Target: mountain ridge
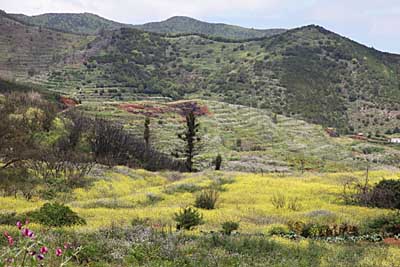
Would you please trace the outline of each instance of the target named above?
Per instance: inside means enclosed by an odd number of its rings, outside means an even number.
[[[222,37],[234,39],[246,39],[267,37],[284,32],[286,29],[259,29],[247,28],[239,26],[222,23],[211,23],[185,16],[174,16],[162,21],[146,23],[141,25],[135,25],[135,28],[147,31],[159,33],[195,33],[219,37]]]
[[[38,15],[30,16],[22,14],[8,14],[17,19],[33,25],[46,27],[51,29],[80,34],[98,34],[103,30],[115,30],[121,28],[134,28],[146,31],[158,33],[179,34],[201,34],[240,40],[264,37],[284,32],[284,29],[255,29],[221,23],[211,23],[184,16],[174,16],[163,21],[135,25],[117,22],[92,13],[85,12],[83,13],[47,13]]]

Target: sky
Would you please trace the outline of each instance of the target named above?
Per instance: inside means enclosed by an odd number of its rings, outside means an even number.
[[[292,28],[312,24],[316,24],[366,45],[382,51],[400,54],[400,0],[395,0],[0,0],[0,8],[10,13],[22,13],[28,15],[35,15],[45,13],[73,13],[90,12],[120,22],[134,24],[141,24],[147,22],[164,20],[172,16],[188,16],[209,22],[219,22],[253,28]]]

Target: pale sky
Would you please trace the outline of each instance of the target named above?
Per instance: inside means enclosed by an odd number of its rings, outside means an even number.
[[[163,20],[176,15],[188,16],[210,22],[218,22],[256,28],[293,28],[310,24],[317,24],[352,39],[382,51],[400,53],[400,0],[96,0],[0,0],[0,8],[10,13],[21,13],[29,15],[34,15],[51,12],[64,13],[90,12],[120,22],[135,24]]]

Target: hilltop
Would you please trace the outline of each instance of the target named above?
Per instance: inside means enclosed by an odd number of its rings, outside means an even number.
[[[258,38],[275,35],[286,31],[282,29],[268,29],[264,30],[250,29],[238,26],[216,23],[210,23],[201,21],[188,17],[178,16],[170,18],[164,21],[147,23],[142,25],[134,25],[121,23],[106,19],[97,15],[89,13],[49,13],[33,16],[29,16],[22,14],[10,14],[11,17],[32,25],[45,27],[51,29],[80,34],[85,34],[96,35],[105,30],[114,30],[122,28],[134,28],[145,31],[168,34],[199,34],[238,40],[247,39]]]
[[[135,28],[149,32],[175,34],[199,34],[237,40],[259,38],[266,37],[279,34],[285,31],[284,29],[268,29],[266,30],[250,29],[238,26],[230,25],[219,23],[209,23],[197,20],[189,17],[179,16],[175,16],[164,21],[147,23],[142,25],[135,25]]]
[[[51,29],[79,34],[89,34],[94,35],[98,34],[104,30],[113,30],[125,27],[131,27],[131,25],[121,23],[106,19],[97,15],[89,13],[49,13],[45,14],[33,16],[29,16],[22,14],[9,14],[14,18],[33,25],[45,27]]]

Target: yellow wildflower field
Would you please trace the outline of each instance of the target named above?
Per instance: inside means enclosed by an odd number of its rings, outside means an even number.
[[[365,172],[341,173],[266,174],[258,174],[231,172],[206,172],[187,174],[164,172],[155,173],[142,170],[134,170],[123,167],[117,167],[105,172],[103,176],[95,181],[86,189],[77,189],[67,198],[62,200],[87,221],[87,225],[74,227],[81,230],[93,230],[113,224],[128,225],[134,218],[149,219],[152,224],[168,227],[174,227],[173,215],[181,208],[194,204],[196,194],[213,185],[219,185],[220,190],[216,210],[201,210],[205,222],[198,230],[210,231],[220,229],[221,223],[228,221],[236,221],[240,223],[240,231],[247,233],[266,233],[272,226],[298,220],[304,221],[327,220],[331,222],[345,222],[359,225],[369,218],[377,216],[388,212],[388,210],[371,208],[345,204],[342,198],[344,180],[351,178],[363,181],[365,177]],[[21,198],[0,197],[0,204],[2,212],[25,212],[40,207],[44,201],[27,201]],[[388,171],[370,171],[369,176],[369,183],[375,183],[383,179],[399,179],[400,173]],[[278,196],[284,201],[284,207],[278,209],[273,203],[273,198]]]

